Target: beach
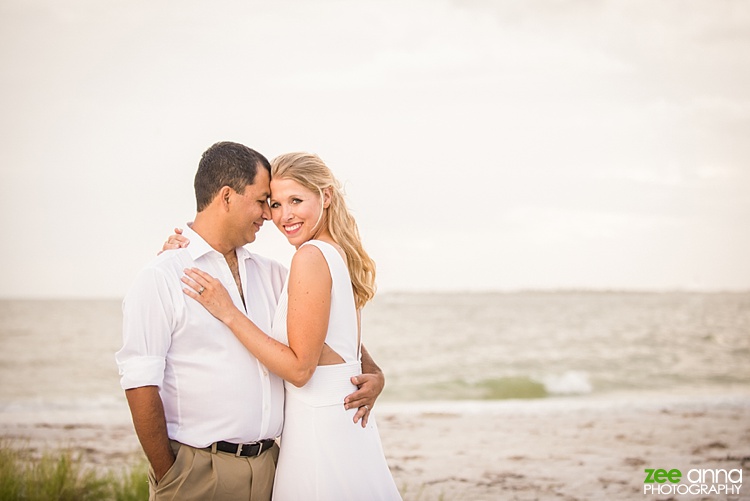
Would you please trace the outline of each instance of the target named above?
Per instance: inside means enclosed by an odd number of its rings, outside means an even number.
[[[750,392],[740,389],[719,394],[647,394],[565,399],[399,403],[382,403],[375,410],[386,456],[404,500],[422,500],[750,500],[750,487],[732,482],[706,485],[708,494],[644,494],[645,469],[680,470],[685,477],[690,469],[736,471],[729,476],[736,481],[739,469],[743,479],[750,475]],[[83,412],[59,411],[47,416],[22,411],[0,413],[0,435],[35,454],[66,447],[80,453],[90,467],[120,470],[143,459],[125,404],[119,409]],[[723,488],[740,488],[740,495],[710,491]],[[671,482],[649,484],[669,489]],[[691,484],[683,478],[683,490]]]
[[[741,487],[740,493],[711,492],[710,488],[737,487],[733,482],[690,482],[688,475],[719,470],[750,478],[750,293],[648,293],[527,292],[482,294],[384,294],[368,307],[362,320],[365,345],[386,374],[386,388],[374,408],[386,457],[405,500],[750,500],[750,486]],[[86,464],[97,469],[121,470],[144,460],[117,375],[114,353],[121,345],[121,308],[119,300],[43,301],[0,301],[0,438],[3,444],[26,449],[34,455],[67,447],[81,453]],[[683,476],[676,484],[663,478],[673,469]],[[671,492],[672,488],[698,490],[698,494]]]

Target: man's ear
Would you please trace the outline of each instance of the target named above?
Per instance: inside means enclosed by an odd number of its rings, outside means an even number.
[[[227,186],[223,186],[220,190],[217,196],[219,199],[222,206],[227,210],[230,203],[230,198],[235,192],[231,187]]]

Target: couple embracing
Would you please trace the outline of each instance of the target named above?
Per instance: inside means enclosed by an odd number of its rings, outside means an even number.
[[[136,432],[149,462],[150,500],[387,500],[401,499],[387,466],[371,407],[385,384],[382,373],[361,343],[360,310],[375,294],[375,265],[361,245],[357,226],[346,205],[340,185],[318,156],[305,153],[284,154],[269,162],[263,155],[239,143],[216,143],[203,154],[195,178],[197,213],[191,226],[165,243],[166,250],[140,272],[123,302],[123,347],[115,354]],[[263,223],[270,218],[296,249],[289,271],[278,263],[247,250]]]

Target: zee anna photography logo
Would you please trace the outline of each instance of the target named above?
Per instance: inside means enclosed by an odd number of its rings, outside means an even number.
[[[684,477],[681,471],[677,469],[666,470],[662,469],[645,469],[646,476],[644,482],[644,494],[667,495],[681,494],[702,495],[739,495],[742,487],[742,469],[690,469]]]

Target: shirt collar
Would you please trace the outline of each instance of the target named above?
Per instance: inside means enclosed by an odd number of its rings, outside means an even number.
[[[190,242],[186,249],[189,253],[192,259],[195,260],[211,252],[219,252],[214,249],[196,232],[186,225],[185,229],[183,230],[183,234]]]
[[[186,225],[183,234],[190,242],[187,249],[192,259],[195,260],[211,252],[219,253],[212,247],[196,232]],[[247,259],[252,258],[252,255],[245,246],[236,249],[238,259]]]
[[[243,246],[237,249],[236,248],[238,259],[248,259],[252,258],[252,253],[248,250],[246,246]]]

